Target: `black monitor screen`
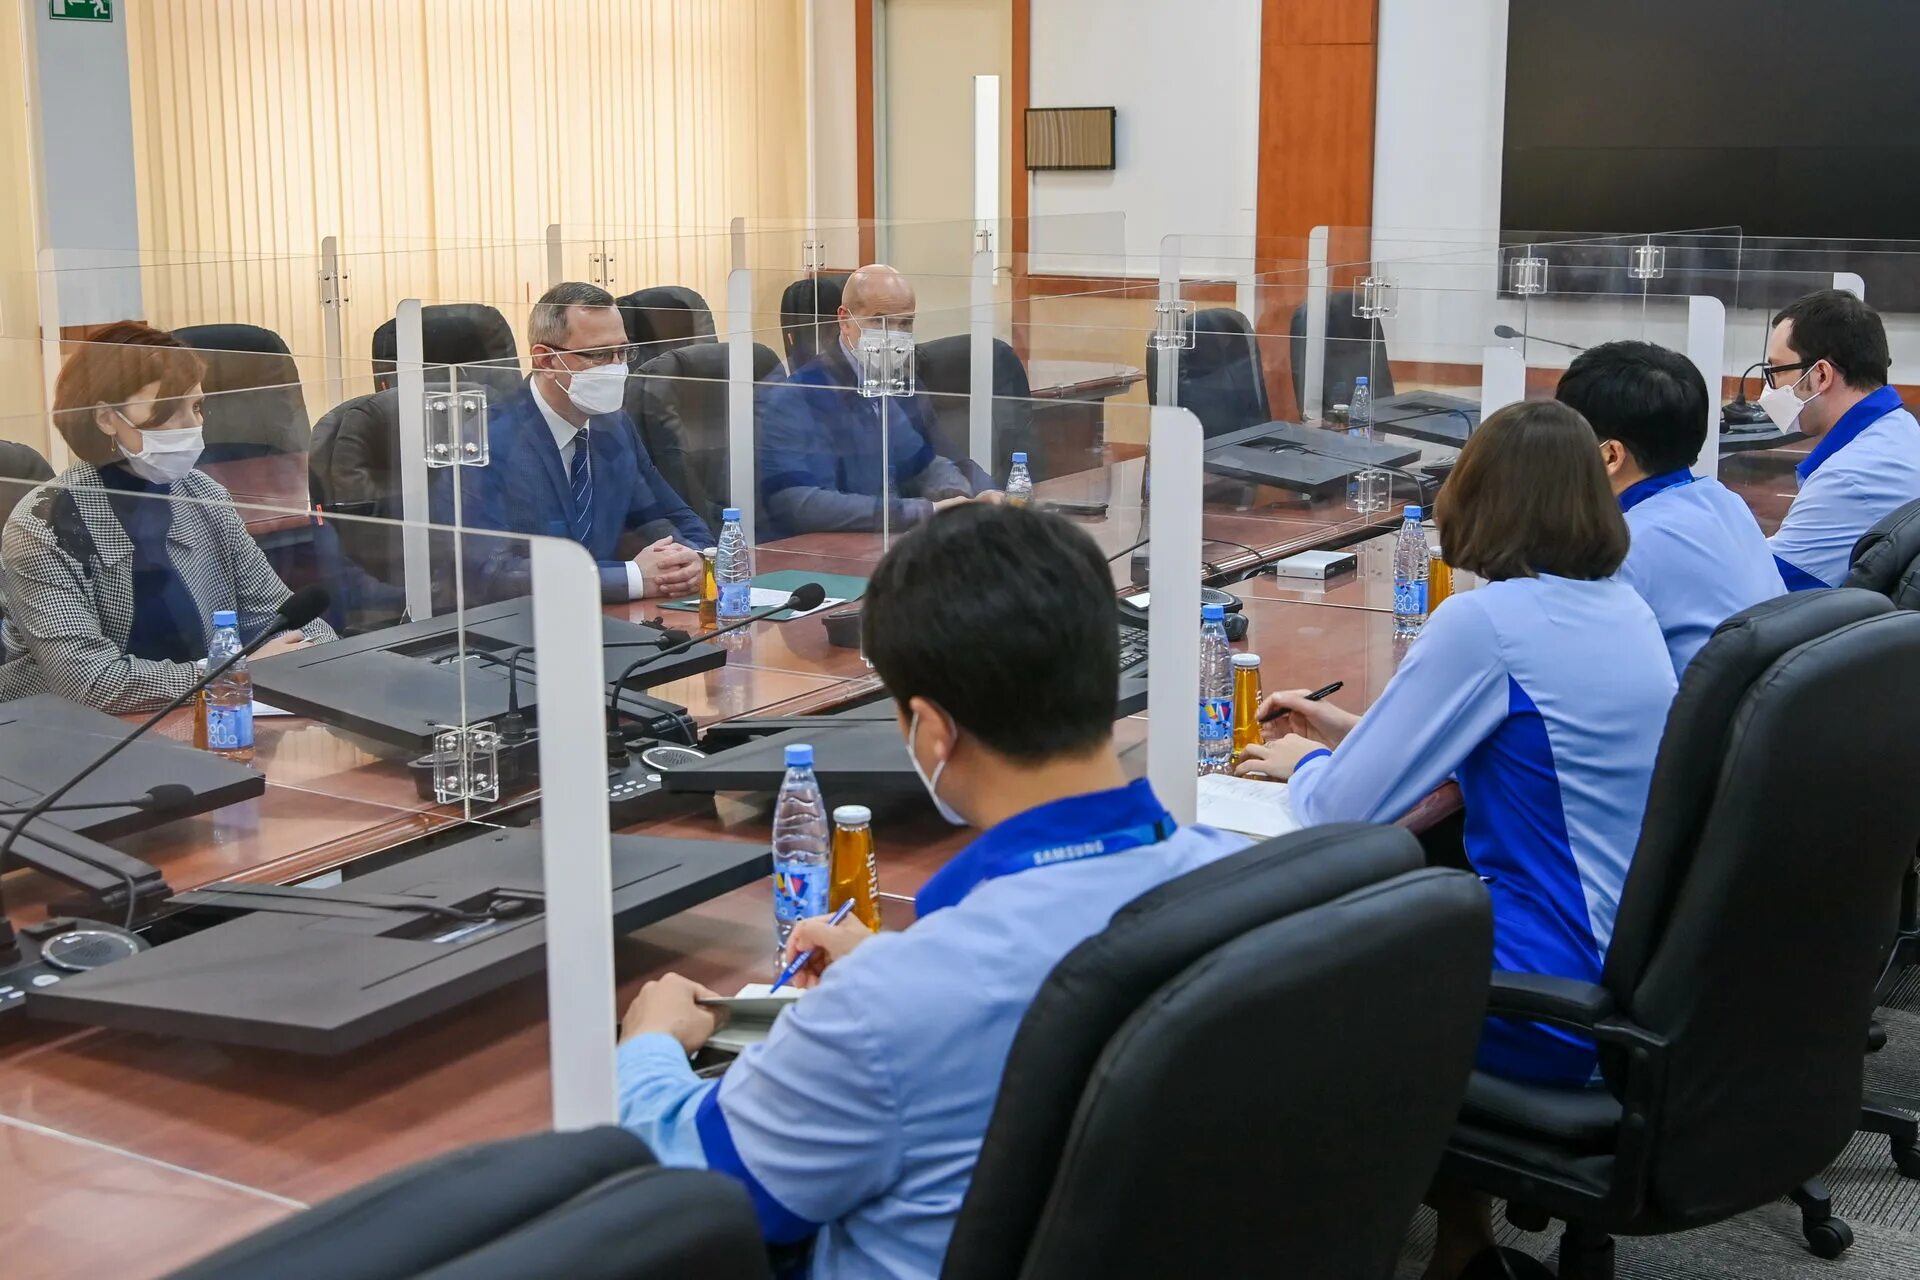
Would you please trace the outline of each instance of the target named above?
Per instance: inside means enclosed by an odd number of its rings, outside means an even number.
[[[1812,9],[1797,0],[1616,0],[1600,5],[1548,0],[1512,0],[1509,14],[1501,225],[1532,230],[1643,232],[1738,226],[1745,236],[1864,240],[1920,239],[1920,4],[1867,0],[1828,0]],[[1860,245],[1849,268],[1865,276],[1870,300],[1883,309],[1920,310],[1920,272],[1899,270],[1907,260]],[[1797,269],[1811,261],[1786,253],[1772,263],[1748,258],[1745,270]]]

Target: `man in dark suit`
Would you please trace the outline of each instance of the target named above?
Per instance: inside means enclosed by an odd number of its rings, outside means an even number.
[[[758,462],[762,499],[760,533],[778,538],[804,532],[881,529],[885,498],[887,522],[896,530],[921,524],[937,510],[973,500],[996,501],[1001,497],[986,474],[971,460],[945,456],[935,448],[939,438],[928,396],[872,397],[861,394],[857,369],[865,347],[912,331],[916,299],[911,285],[891,266],[872,264],[855,271],[847,280],[838,314],[837,341],[794,370],[785,382],[763,387]]]
[[[533,308],[527,333],[534,373],[516,394],[489,407],[489,463],[485,468],[451,467],[436,476],[435,520],[452,522],[450,474],[462,483],[460,524],[512,533],[570,538],[582,544],[600,565],[603,599],[611,602],[687,595],[699,589],[702,550],[715,544],[713,532],[654,467],[634,425],[622,410],[631,352],[621,316],[608,292],[590,283],[566,282],[551,288]],[[527,549],[523,542],[471,538],[465,556],[471,589],[486,601],[526,594],[530,587]]]

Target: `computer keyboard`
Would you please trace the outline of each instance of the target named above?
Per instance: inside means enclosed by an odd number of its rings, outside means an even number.
[[[1118,630],[1120,646],[1119,663],[1119,673],[1124,675],[1147,662],[1149,656],[1147,631],[1122,624]]]

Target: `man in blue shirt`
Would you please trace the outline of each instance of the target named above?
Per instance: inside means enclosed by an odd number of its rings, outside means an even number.
[[[1599,438],[1602,457],[1630,531],[1630,550],[1617,575],[1644,599],[1658,619],[1677,677],[1723,620],[1749,607],[1783,593],[1784,587],[1763,532],[1745,502],[1715,479],[1695,477],[1691,470],[1706,440],[1710,403],[1706,383],[1690,360],[1675,351],[1641,341],[1617,341],[1591,348],[1577,357],[1559,384],[1556,399],[1581,413]]]
[[[911,285],[889,265],[873,264],[852,272],[844,287],[836,341],[781,382],[762,388],[758,454],[762,537],[781,537],[808,532],[881,529],[884,496],[887,521],[895,531],[923,523],[938,511],[978,498],[993,502],[1000,496],[985,473],[969,459],[943,456],[930,400],[924,393],[891,397],[861,395],[859,387],[864,352],[904,335],[911,342],[916,300]]]
[[[656,469],[623,407],[632,349],[612,296],[592,283],[568,282],[552,287],[532,308],[527,335],[534,372],[516,394],[489,406],[489,465],[447,468],[436,473],[433,512],[435,522],[454,522],[450,487],[456,477],[462,485],[459,524],[517,534],[561,537],[579,541],[600,564],[603,599],[609,602],[686,595],[698,589],[702,571],[699,550],[715,545],[712,531]],[[471,588],[483,601],[526,595],[531,587],[526,541],[469,537],[463,549]]]
[[[771,1243],[815,1237],[813,1277],[936,1277],[976,1161],[1014,1034],[1035,993],[1058,960],[1144,891],[1244,846],[1245,840],[1203,827],[1179,829],[1144,781],[1128,783],[1113,743],[1117,649],[1110,570],[1092,539],[1060,517],[1025,509],[973,506],[945,514],[898,542],[879,564],[864,597],[864,650],[893,695],[909,752],[935,804],[950,821],[983,830],[921,888],[911,929],[872,935],[853,921],[834,928],[818,917],[796,926],[789,949],[817,948],[800,985],[815,987],[780,1018],[769,1040],[744,1052],[717,1084],[696,1079],[687,1062],[715,1028],[700,986],[675,975],[648,984],[627,1012],[619,1054],[621,1119],[667,1163],[720,1169],[746,1184]]]
[[[1792,303],[1775,318],[1768,342],[1761,407],[1782,431],[1797,428],[1817,443],[1796,469],[1800,490],[1770,544],[1789,590],[1838,586],[1849,572],[1851,547],[1870,527],[1902,505],[1920,497],[1920,425],[1887,383],[1891,359],[1881,318],[1850,292],[1830,289],[1814,292]]]

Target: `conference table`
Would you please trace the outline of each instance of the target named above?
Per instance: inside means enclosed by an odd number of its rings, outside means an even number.
[[[549,1076],[544,981],[525,979],[337,1060],[35,1021],[0,1043],[0,1267],[8,1280],[107,1272],[132,1280],[163,1273],[285,1214],[405,1165],[466,1144],[533,1131],[547,1124]],[[261,797],[115,843],[160,867],[176,892],[225,878],[284,883],[390,853],[417,837],[455,828],[462,814],[421,800],[398,754],[317,722],[287,716],[258,722],[256,763],[270,783]],[[1380,693],[1399,658],[1390,615],[1390,547],[1379,517],[1353,517],[1338,500],[1311,503],[1282,491],[1239,491],[1204,514],[1206,536],[1271,554],[1359,539],[1360,572],[1325,586],[1259,577],[1234,586],[1251,624],[1243,647],[1262,654],[1266,689],[1346,682],[1336,701],[1358,710]],[[822,710],[878,690],[859,652],[830,645],[821,617],[755,624],[729,651],[727,666],[651,691],[685,706],[704,725],[732,716]],[[773,944],[769,887],[755,883],[616,941],[622,1007],[647,979],[674,970],[724,992],[769,977]],[[909,896],[968,839],[917,800],[875,803],[881,891]],[[769,797],[675,797],[624,833],[764,843],[768,839]],[[762,547],[758,568],[865,574],[884,550],[879,534],[817,534]],[[1080,521],[1103,547],[1117,552],[1144,537],[1146,512],[1115,497],[1105,516]],[[7,877],[7,908],[17,923],[37,918],[58,889],[29,873]],[[1145,718],[1129,717],[1117,729],[1130,768],[1144,773]],[[1139,492],[1138,458],[1120,459],[1099,481],[1112,496]],[[529,817],[525,798],[473,819],[511,823]],[[1064,477],[1040,496],[1073,497],[1094,478]],[[619,616],[651,620],[658,608],[648,601],[609,609]],[[904,922],[911,908],[889,901],[890,925]],[[190,730],[184,718],[166,728],[180,738]]]

